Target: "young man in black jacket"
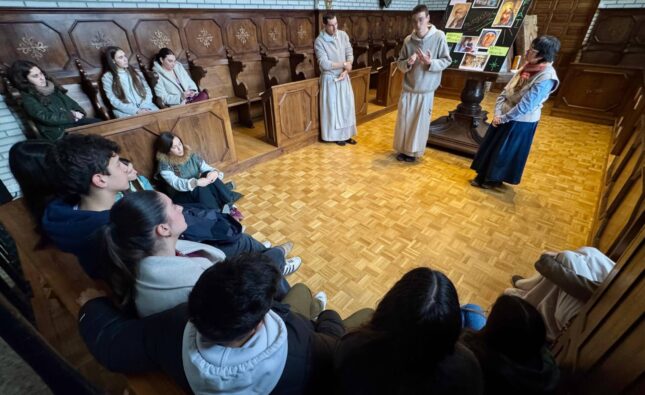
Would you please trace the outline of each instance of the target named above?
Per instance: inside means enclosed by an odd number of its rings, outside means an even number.
[[[83,304],[79,316],[80,333],[94,357],[110,370],[122,373],[137,373],[161,370],[172,377],[179,386],[197,392],[243,390],[279,394],[326,393],[324,377],[330,374],[333,349],[337,340],[346,331],[338,313],[329,310],[323,311],[315,321],[289,310],[289,306],[273,301],[280,273],[267,262],[267,258],[259,255],[243,255],[217,264],[204,272],[193,289],[188,302],[169,310],[140,319],[131,319],[115,307],[108,298],[95,291],[85,291],[79,302]],[[200,370],[202,364],[217,364],[222,355],[227,355],[227,368],[237,362],[244,365],[244,369],[230,369],[226,380],[218,381],[219,377],[208,377],[208,382],[222,384],[220,388],[204,388],[204,376],[223,369]]]

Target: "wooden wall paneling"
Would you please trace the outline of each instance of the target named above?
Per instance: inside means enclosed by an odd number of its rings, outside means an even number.
[[[154,152],[154,142],[160,132],[169,131],[180,136],[185,143],[199,150],[207,163],[217,167],[224,167],[237,161],[226,99],[218,98],[182,106],[177,106],[154,112],[70,129],[69,133],[99,134],[116,142],[121,146],[121,155],[131,160],[139,172],[150,178],[155,174]]]
[[[635,393],[644,388],[645,354],[643,354],[643,325],[645,289],[643,274],[645,267],[645,228],[641,228],[635,230],[632,240],[625,252],[621,254],[613,271],[574,320],[566,332],[558,340],[554,348],[559,350],[557,360],[563,375],[563,391],[572,394],[609,394],[613,395]]]
[[[180,38],[180,28],[169,18],[142,19],[138,20],[133,29],[133,33],[137,44],[137,54],[144,57],[149,64],[161,48],[169,48],[180,57],[184,55],[184,48]]]
[[[357,120],[367,115],[369,90],[371,69],[371,67],[353,70],[349,74],[350,79],[354,96],[355,112]]]
[[[214,19],[201,17],[195,18],[187,16],[185,21],[185,25],[183,30],[186,40],[186,49],[190,51],[197,58],[210,56],[222,59],[226,57],[226,52],[222,36],[222,28]]]
[[[600,9],[587,42],[580,52],[579,61],[583,63],[619,65],[627,67],[644,67],[645,61],[645,9]]]
[[[551,114],[557,116],[567,117],[587,121],[609,124],[613,124],[616,117],[629,99],[634,89],[634,81],[639,81],[642,75],[640,70],[611,66],[605,66],[574,63],[568,67],[568,72],[558,92]]]
[[[283,147],[317,141],[319,136],[319,105],[318,101],[319,89],[319,79],[308,79],[304,80],[275,86],[263,94],[264,113],[267,132],[267,140],[279,147]]]
[[[645,80],[643,80],[640,86],[635,87],[633,96],[631,95],[632,99],[626,103],[626,109],[617,119],[614,128],[612,141],[611,154],[615,155],[619,155],[623,149],[630,135],[637,124],[642,114],[645,113]]]
[[[594,14],[599,4],[599,0],[541,0],[532,2],[529,14],[538,16],[538,30],[540,35],[548,34],[556,36],[561,42],[561,48],[554,64],[559,76],[565,76],[567,73],[568,65],[574,61],[577,53],[581,46]]]

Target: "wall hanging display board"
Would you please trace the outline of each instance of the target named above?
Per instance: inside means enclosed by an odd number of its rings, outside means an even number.
[[[454,111],[431,122],[428,144],[474,156],[487,130],[487,111],[482,110],[480,103],[484,98],[486,81],[501,82],[508,82],[513,74],[502,70],[507,54],[511,48],[531,4],[531,0],[450,0],[444,16],[444,27],[452,60],[450,68],[466,74],[466,81],[461,94],[461,102]]]

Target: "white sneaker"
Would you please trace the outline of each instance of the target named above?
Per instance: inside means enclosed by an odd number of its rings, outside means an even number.
[[[301,258],[296,256],[288,259],[287,258],[285,266],[283,270],[283,276],[287,276],[292,274],[298,270],[302,263],[302,262]]]
[[[262,241],[261,243],[266,249],[267,247],[267,249],[272,247],[272,243],[268,240],[264,240],[266,241]]]
[[[317,293],[312,297],[318,301],[321,307],[321,311],[324,311],[326,307],[328,300],[326,293],[323,291],[321,291]]]

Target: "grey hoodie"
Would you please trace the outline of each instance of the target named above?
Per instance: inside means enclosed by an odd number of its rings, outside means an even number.
[[[398,69],[405,74],[403,84],[403,91],[417,93],[433,93],[438,87],[441,81],[442,71],[450,65],[452,61],[444,32],[438,30],[433,24],[423,38],[419,38],[415,32],[407,36],[404,41],[397,62]],[[415,53],[418,47],[425,53],[430,52],[432,60],[429,67],[423,64],[418,60],[411,66],[407,64],[408,59]]]
[[[183,363],[185,373],[191,388],[196,395],[217,394],[235,394],[239,395],[256,394],[269,394],[279,381],[285,366],[288,352],[287,331],[284,321],[270,309],[265,316],[260,327],[252,337],[241,347],[237,348],[225,347],[218,345],[202,337],[191,322],[187,324],[184,332],[183,345]]]

